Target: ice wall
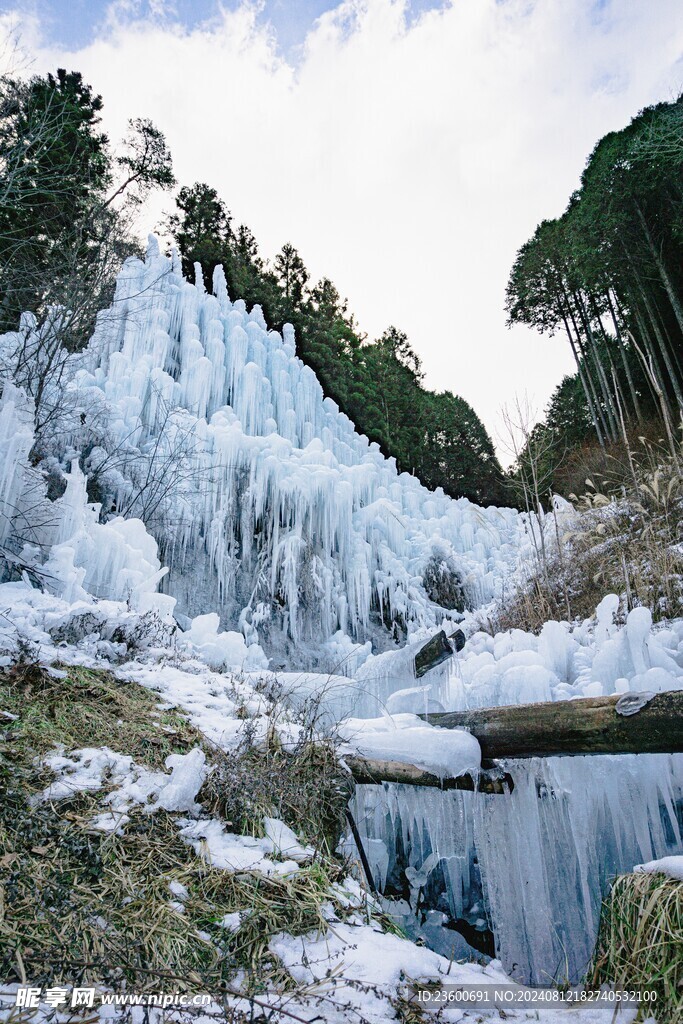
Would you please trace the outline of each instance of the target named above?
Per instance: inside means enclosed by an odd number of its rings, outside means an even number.
[[[109,511],[141,518],[156,537],[171,575],[163,584],[189,615],[219,607],[224,625],[239,627],[248,639],[287,637],[291,658],[308,643],[314,650],[338,632],[359,639],[391,631],[398,640],[437,626],[448,612],[430,601],[421,580],[426,563],[434,555],[456,568],[474,605],[493,599],[518,558],[525,522],[513,509],[484,509],[424,488],[415,477],[400,473],[323,392],[314,373],[296,356],[293,328],[285,326],[282,336],[267,329],[259,306],[248,312],[243,301],[230,301],[221,268],[217,268],[209,295],[198,271],[195,285],[183,280],[177,260],[162,257],[153,238],[145,262],[128,259],[119,278],[112,307],[100,314],[88,351],[70,360],[70,381],[63,395],[65,415],[55,456],[62,459],[68,447],[84,453],[84,468]]]

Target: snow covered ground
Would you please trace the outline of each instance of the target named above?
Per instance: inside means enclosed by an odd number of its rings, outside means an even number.
[[[399,836],[409,852],[408,875],[415,898],[437,868],[446,872],[446,890],[454,919],[480,914],[474,898],[485,899],[506,960],[543,962],[553,953],[555,933],[563,944],[571,935],[577,961],[589,954],[597,925],[596,886],[606,870],[630,870],[634,865],[681,849],[674,804],[681,799],[681,757],[555,759],[520,768],[512,797],[405,790],[400,787],[359,787],[354,804],[376,877],[385,881],[397,854]],[[301,728],[285,713],[273,714],[267,698],[254,687],[265,674],[214,671],[188,636],[140,652],[134,660],[126,660],[127,646],[104,638],[142,618],[122,603],[81,600],[72,605],[22,582],[0,585],[4,660],[27,648],[40,662],[110,667],[123,679],[132,679],[156,693],[163,706],[181,708],[212,744],[229,751],[244,738],[247,719],[253,742],[259,743],[275,728],[284,746],[295,744]],[[57,774],[43,797],[55,801],[77,788],[97,789],[106,771],[109,789],[94,827],[105,829],[124,828],[131,804],[142,803],[151,814],[160,806],[184,814],[177,822],[184,838],[218,868],[282,874],[294,872],[310,853],[282,823],[270,822],[264,840],[234,835],[220,821],[203,816],[194,801],[207,770],[200,750],[168,760],[169,775],[139,768],[122,752],[103,749],[55,752],[48,762]],[[602,651],[607,647],[618,670],[633,676],[658,670],[657,678],[675,686],[680,651],[672,644],[680,635],[679,625],[653,634],[636,616],[636,626],[614,627],[602,612],[595,628],[563,629],[565,649],[542,638],[519,635],[492,638],[476,633],[447,680],[433,684],[443,698],[447,689],[476,703],[478,685],[490,686],[496,665],[502,703],[511,698],[510,672],[516,673],[515,653],[523,666],[545,672],[550,699],[613,688]],[[408,758],[444,775],[477,769],[479,747],[470,736],[427,727],[411,712],[343,722],[342,732],[363,754]],[[405,954],[447,969],[448,959],[407,943]],[[89,632],[77,643],[54,640],[83,622],[87,612]],[[325,939],[329,967],[341,958],[337,929],[335,940]],[[430,686],[412,688],[409,697],[425,704]],[[285,937],[275,948],[292,951],[301,944]],[[439,734],[447,743],[426,743],[425,732]],[[360,981],[368,978],[368,959],[363,955]],[[618,690],[627,691],[628,676],[619,674]],[[523,898],[529,879],[534,881],[533,898]],[[598,680],[589,675],[590,663],[598,662]],[[310,937],[317,957],[322,939]],[[380,941],[370,927],[374,946]]]
[[[377,1022],[396,1019],[395,1001],[415,983],[440,981],[460,985],[501,984],[509,981],[500,964],[454,963],[450,958],[384,930],[376,918],[374,901],[350,878],[330,895],[327,933],[303,936],[275,935],[269,946],[299,987],[292,993],[264,992],[260,999],[274,1010],[272,1021]],[[124,661],[122,648],[91,631],[78,643],[56,642],[49,634],[81,620],[88,606],[93,621],[106,633],[141,617],[121,603],[78,602],[72,605],[23,583],[0,585],[4,650],[8,661],[13,649],[27,650],[59,677],[65,673],[56,664],[110,667],[123,679],[132,679],[158,694],[160,706],[180,707],[212,743],[229,751],[241,740],[246,720],[256,724],[255,743],[274,722],[284,744],[296,741],[297,727],[283,715],[271,720],[268,700],[252,687],[253,678],[215,672],[191,644],[144,650],[134,661]],[[160,807],[177,815],[177,826],[184,840],[218,870],[284,875],[295,873],[315,855],[283,822],[267,817],[263,839],[231,833],[223,822],[205,813],[196,798],[209,767],[200,748],[167,758],[166,771],[153,772],[137,764],[124,752],[99,747],[51,753],[45,762],[54,774],[53,781],[34,799],[57,805],[77,791],[103,792],[99,812],[90,825],[97,829],[125,832],[131,807],[136,805],[152,816]],[[543,1010],[539,1013],[506,1011],[510,1019],[540,1019],[550,1024],[574,1019],[608,1024],[612,1010]],[[149,1020],[225,1020],[226,1007],[217,1002],[200,1010],[149,1009]],[[73,1018],[45,1000],[29,1019],[59,1023]],[[451,1022],[487,1019],[488,1012],[445,1009],[433,1018]],[[0,993],[0,1019],[14,1019],[17,984]],[[103,1021],[131,1014],[134,1023],[143,1011],[103,1006],[95,1010]],[[168,896],[181,914],[186,893],[178,883]],[[413,715],[394,717],[398,734],[411,731]],[[235,993],[225,1005],[247,1010],[247,1001]],[[232,915],[225,928],[239,928],[239,915]],[[629,1010],[618,1018],[626,1023],[634,1018]],[[332,903],[347,907],[342,919]],[[456,761],[462,757],[462,747],[456,747]],[[444,771],[457,768],[445,760]],[[375,723],[367,735],[379,734]],[[441,747],[436,759],[447,757]]]

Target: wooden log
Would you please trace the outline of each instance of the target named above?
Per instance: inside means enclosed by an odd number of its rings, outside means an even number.
[[[483,759],[518,758],[583,755],[642,753],[683,753],[683,691],[667,691],[653,696],[630,694],[531,704],[476,709],[465,712],[443,712],[420,715],[429,724],[446,728],[467,728],[480,743]],[[639,695],[645,702],[640,710],[630,713],[630,709]],[[619,707],[628,713],[619,713]]]
[[[449,790],[460,790],[499,794],[511,792],[514,787],[513,779],[506,772],[482,771],[476,775],[468,774],[453,778],[442,778],[410,764],[392,760],[367,759],[357,755],[344,755],[344,760],[357,784],[366,784],[375,785],[384,782]]]
[[[465,637],[461,630],[457,630],[451,637],[446,636],[445,630],[441,630],[426,642],[415,655],[415,678],[420,678],[432,669],[452,657],[454,653],[461,650],[465,642]]]

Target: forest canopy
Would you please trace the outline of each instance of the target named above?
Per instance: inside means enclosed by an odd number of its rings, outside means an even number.
[[[544,448],[548,483],[565,454],[590,437],[603,449],[620,442],[651,420],[657,420],[671,450],[683,409],[683,96],[672,102],[656,104],[641,111],[626,127],[601,138],[588,159],[578,190],[572,194],[562,217],[543,221],[518,253],[507,285],[506,304],[509,324],[522,323],[548,335],[562,334],[567,340],[576,364],[576,374],[562,381],[553,396],[527,456]]]

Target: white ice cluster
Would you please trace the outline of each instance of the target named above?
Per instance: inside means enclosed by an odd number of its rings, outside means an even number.
[[[479,631],[471,636],[450,677],[446,692],[440,687],[441,696],[451,710],[629,693],[652,693],[683,688],[683,620],[677,620],[654,631],[651,611],[642,607],[632,609],[624,626],[615,625],[614,619],[619,603],[617,596],[610,593],[598,606],[595,625],[590,619],[572,627],[565,623],[550,621],[543,626],[539,636],[516,629],[494,636]]]
[[[348,752],[357,752],[367,758],[408,763],[443,778],[452,778],[479,770],[481,763],[481,752],[478,741],[467,731],[460,729],[443,729],[426,724],[417,715],[410,713],[387,714],[375,719],[345,719],[339,726],[340,736],[346,741]]]
[[[63,497],[55,503],[55,535],[49,559],[41,568],[49,582],[57,588],[66,601],[87,600],[88,596],[127,601],[137,612],[156,611],[162,618],[171,619],[176,601],[173,597],[157,593],[158,584],[169,570],[159,563],[157,544],[140,519],[116,516],[101,524],[99,506],[87,502],[86,478],[74,460]]]
[[[2,382],[2,394],[0,398],[0,547],[4,548],[16,532],[16,523],[30,508],[32,501],[32,491],[39,490],[39,483],[29,466],[28,456],[33,443],[33,410],[22,392],[8,380]]]
[[[84,468],[107,502],[100,532],[86,525],[85,482],[75,462],[62,500],[64,523],[53,556],[53,569],[72,579],[73,588],[92,587],[97,596],[119,598],[126,587],[144,602],[160,575],[157,554],[139,528],[111,515],[115,511],[141,518],[162,547],[162,559],[171,570],[162,587],[178,600],[179,611],[192,615],[220,608],[222,625],[240,629],[249,644],[280,635],[302,650],[340,634],[363,640],[393,626],[397,637],[438,626],[447,612],[430,600],[421,581],[426,564],[434,557],[455,568],[473,605],[493,599],[516,561],[526,525],[513,509],[486,509],[430,491],[384,456],[323,393],[314,372],[296,356],[293,329],[286,324],[282,335],[268,330],[258,305],[248,312],[243,301],[230,301],[221,267],[214,274],[212,295],[206,291],[199,271],[195,285],[183,280],[177,260],[164,258],[152,238],[145,263],[129,258],[119,278],[112,307],[100,314],[88,350],[70,360],[60,401],[65,411],[54,456],[63,462],[67,451],[81,452]],[[132,576],[124,545],[134,549],[137,576]],[[77,579],[71,570],[72,565],[85,570],[85,579]],[[13,498],[19,483],[9,481],[6,493]],[[23,330],[31,330],[31,317],[24,317]],[[1,340],[11,350],[14,335]]]

